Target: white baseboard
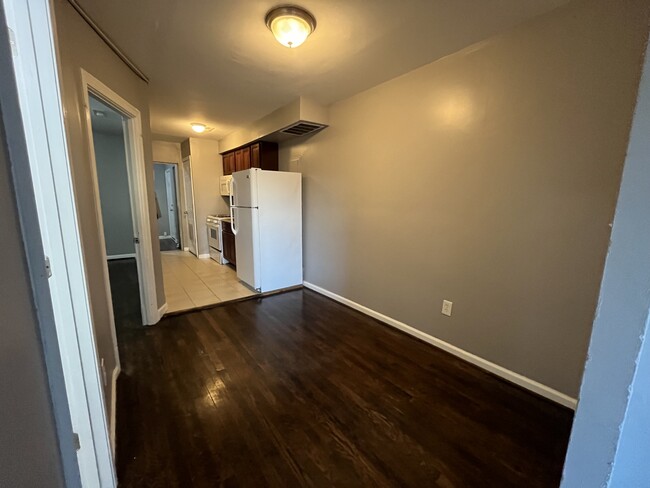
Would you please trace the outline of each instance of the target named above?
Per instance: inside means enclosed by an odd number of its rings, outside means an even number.
[[[183,250],[185,252],[189,252],[189,247],[184,247]]]
[[[168,309],[168,304],[166,301],[158,310],[158,321],[162,318],[167,311]]]
[[[210,259],[210,255],[209,253],[207,254],[199,254],[198,257],[200,259]]]
[[[116,414],[117,392],[117,380],[121,370],[119,365],[113,369],[111,380],[111,399],[110,422],[110,440],[113,459],[115,459],[116,449]]]
[[[161,236],[157,236],[159,237],[159,240],[172,239],[174,239],[173,236],[169,235],[165,235]]]
[[[127,254],[111,255],[107,256],[107,260],[125,259],[128,258],[135,258],[136,256],[136,254],[134,253],[131,253]]]
[[[399,321],[318,286],[308,282],[303,282],[305,287],[339,302],[417,338],[437,347],[502,378],[562,405],[575,410],[577,405],[577,400],[552,388],[489,361],[457,347]]]

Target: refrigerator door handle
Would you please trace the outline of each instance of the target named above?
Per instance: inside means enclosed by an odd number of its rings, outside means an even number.
[[[237,232],[235,218],[234,195],[235,186],[235,182],[234,178],[230,178],[230,193],[229,197],[230,203],[230,208],[231,228],[235,236]]]
[[[230,207],[231,219],[231,228],[234,235],[237,235],[238,232],[236,224],[236,217],[235,219],[236,213],[235,214],[236,207]]]

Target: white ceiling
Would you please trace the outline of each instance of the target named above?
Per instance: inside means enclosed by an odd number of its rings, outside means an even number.
[[[79,0],[80,4],[114,41],[150,78],[150,105],[153,134],[180,137],[192,135],[189,122],[203,122],[214,129],[202,137],[218,139],[303,95],[327,105],[402,74],[512,27],[528,19],[565,4],[568,0],[300,0],[299,4],[310,11],[317,19],[317,29],[303,45],[292,50],[278,44],[264,24],[265,13],[280,2],[271,0]]]

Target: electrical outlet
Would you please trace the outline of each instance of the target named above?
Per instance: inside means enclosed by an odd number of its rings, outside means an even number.
[[[452,314],[452,310],[453,302],[447,300],[443,300],[441,313],[447,316],[451,316]]]

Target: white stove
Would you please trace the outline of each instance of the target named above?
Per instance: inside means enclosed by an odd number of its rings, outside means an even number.
[[[223,256],[222,222],[225,221],[231,222],[230,215],[209,215],[206,220],[210,257],[221,265],[229,263]]]

